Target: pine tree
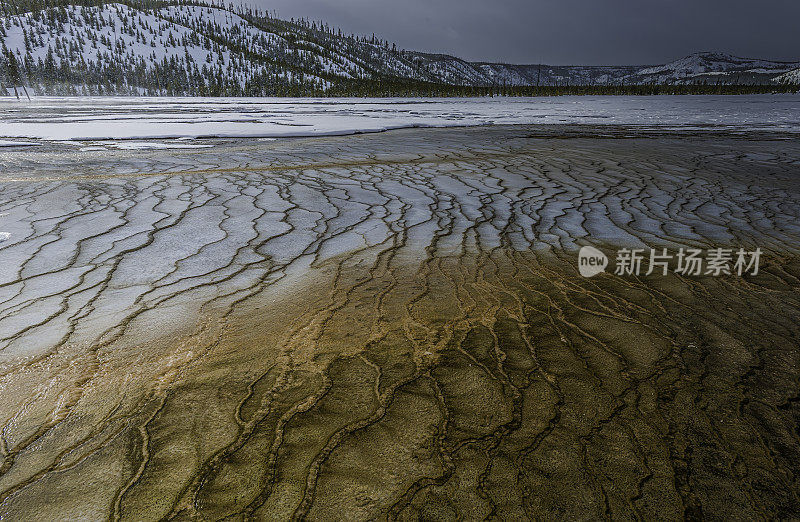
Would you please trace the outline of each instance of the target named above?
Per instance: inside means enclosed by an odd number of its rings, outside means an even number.
[[[5,67],[7,76],[14,89],[16,98],[19,99],[18,85],[22,86],[23,89],[30,102],[30,97],[22,81],[18,63],[16,58],[12,51],[6,49],[5,54]]]

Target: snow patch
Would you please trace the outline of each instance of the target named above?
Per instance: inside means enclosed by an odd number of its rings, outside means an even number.
[[[0,140],[0,147],[20,147],[37,146],[41,145],[39,143],[20,141],[16,141]]]

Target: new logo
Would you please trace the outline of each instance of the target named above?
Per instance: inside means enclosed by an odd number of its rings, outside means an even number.
[[[609,262],[607,256],[599,250],[590,246],[585,246],[580,249],[578,257],[579,273],[584,277],[591,277],[605,271],[606,268]]]

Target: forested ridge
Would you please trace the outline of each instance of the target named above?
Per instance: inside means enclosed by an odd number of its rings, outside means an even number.
[[[325,96],[476,96],[497,95],[746,93],[797,91],[793,82],[775,80],[796,64],[762,61],[735,63],[735,59],[710,57],[702,53],[694,58],[701,63],[715,60],[731,71],[710,81],[702,73],[667,76],[670,68],[610,67],[567,67],[473,63],[450,56],[403,50],[376,35],[350,35],[324,22],[302,19],[281,20],[274,13],[217,1],[175,0],[124,0],[113,2],[94,0],[11,0],[0,3],[0,92],[25,85],[35,94],[72,95]],[[747,67],[753,64],[773,73],[768,75]]]

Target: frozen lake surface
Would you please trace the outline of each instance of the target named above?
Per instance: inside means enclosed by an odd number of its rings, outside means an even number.
[[[715,128],[800,132],[800,95],[744,95],[740,96],[574,96],[531,98],[405,99],[181,98],[137,98],[115,97],[80,98],[35,98],[32,102],[0,97],[0,137],[8,147],[8,139],[73,140],[167,139],[209,137],[298,137],[353,134],[411,127],[437,127],[500,124],[618,124],[650,127]]]

